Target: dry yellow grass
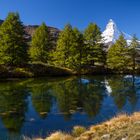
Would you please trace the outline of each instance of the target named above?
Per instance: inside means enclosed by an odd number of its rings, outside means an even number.
[[[82,127],[82,129],[79,127],[75,127],[74,132],[74,133],[81,135],[76,135],[70,134],[72,135],[65,134],[61,132],[57,132],[49,136],[46,140],[140,140],[140,113],[134,113],[133,115],[129,116],[125,114],[124,115],[120,115],[116,117],[115,117],[110,120],[98,125],[92,126],[87,130],[85,131]],[[77,133],[76,132],[77,129]]]
[[[85,132],[86,133],[81,134],[79,138],[75,138],[78,140],[105,140],[103,139],[108,140],[140,140],[140,113],[135,113],[131,116],[125,115],[119,115],[119,116],[112,119],[106,122],[99,125],[89,127],[91,128]]]
[[[71,136],[67,134],[64,134],[60,132],[57,132],[53,134],[49,137],[44,140],[73,140],[75,139]]]

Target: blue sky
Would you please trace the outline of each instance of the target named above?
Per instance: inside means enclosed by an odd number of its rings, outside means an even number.
[[[22,20],[25,24],[40,24],[44,21],[47,25],[56,27],[60,29],[62,29],[63,28],[65,24],[70,23],[75,27],[75,26],[82,30],[90,23],[88,22],[95,22],[100,26],[102,31],[104,29],[107,23],[110,18],[114,20],[120,29],[127,33],[132,34],[136,33],[135,34],[140,38],[140,0],[0,0],[0,19],[4,19],[10,11],[15,11],[19,12]]]

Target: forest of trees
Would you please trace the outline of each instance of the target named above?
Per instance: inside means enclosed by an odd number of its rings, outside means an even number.
[[[138,59],[139,55],[137,49],[139,46],[138,38],[134,35],[131,42],[128,45],[122,33],[116,43],[110,46],[108,50],[105,49],[106,47],[102,42],[103,39],[101,35],[102,33],[98,25],[94,23],[90,23],[87,28],[83,31],[79,31],[79,29],[73,27],[68,23],[60,33],[55,47],[53,47],[48,29],[45,23],[42,23],[36,30],[32,38],[31,42],[28,42],[25,37],[25,33],[24,26],[20,19],[19,13],[9,13],[7,17],[0,27],[0,65],[15,67],[22,67],[28,64],[32,64],[34,62],[39,62],[44,63],[48,65],[67,68],[72,70],[80,74],[85,70],[89,69],[90,70],[95,69],[93,68],[99,67],[113,71],[122,72],[130,71],[134,73],[139,67],[138,63]]]

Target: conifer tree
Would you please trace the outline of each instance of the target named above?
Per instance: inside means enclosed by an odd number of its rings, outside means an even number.
[[[129,64],[128,50],[127,43],[123,35],[120,35],[119,39],[117,40],[115,44],[111,46],[108,52],[107,57],[107,64],[109,68],[120,71],[123,71],[127,69]]]
[[[138,56],[138,52],[137,48],[139,45],[139,43],[137,37],[134,35],[132,39],[131,43],[129,47],[129,53],[130,57],[133,70],[134,74],[135,73],[136,65],[136,59]]]
[[[11,66],[23,65],[24,64],[27,62],[27,45],[24,37],[25,33],[24,31],[24,27],[21,21],[18,13],[9,13],[6,19],[0,27],[0,64],[3,64]]]
[[[60,34],[57,42],[57,46],[55,52],[53,54],[54,59],[54,63],[59,66],[65,67],[69,67],[69,63],[70,49],[72,47],[74,39],[75,40],[74,36],[75,38],[74,33],[72,27],[69,23],[68,26],[67,24],[63,30]]]
[[[103,60],[103,48],[101,43],[102,37],[101,38],[101,33],[100,29],[96,24],[90,23],[88,27],[85,29],[84,34],[85,50],[85,64],[90,65],[95,65],[95,63],[101,63]]]
[[[49,51],[51,50],[50,43],[49,34],[48,29],[45,23],[42,23],[42,25],[36,29],[36,30],[32,38],[30,50],[29,48],[29,54],[32,61],[37,61],[47,63],[49,58]]]
[[[82,66],[82,62],[83,46],[83,36],[81,32],[76,28],[73,29],[71,25],[69,24],[67,25],[66,25],[64,29],[60,34],[57,44],[57,47],[53,55],[55,59],[55,64],[59,66],[66,67],[74,70],[80,72]]]
[[[83,50],[84,45],[83,34],[76,28],[73,29],[74,37],[73,44],[70,49],[69,63],[70,63],[69,67],[75,70],[80,74],[81,72],[82,67],[83,63],[83,58],[84,48]]]

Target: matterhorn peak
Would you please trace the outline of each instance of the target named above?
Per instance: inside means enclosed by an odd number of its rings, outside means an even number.
[[[106,43],[114,43],[119,37],[121,33],[117,27],[115,23],[112,19],[110,19],[107,25],[105,30],[102,34],[102,36],[105,44]]]
[[[109,19],[109,23],[113,23],[116,24],[113,19]]]
[[[110,19],[107,25],[113,25],[114,26],[115,25],[116,26],[115,22],[111,19]]]
[[[111,18],[109,21],[110,22],[114,22]]]
[[[106,30],[110,30],[114,31],[117,30],[117,27],[115,22],[111,19],[110,19],[106,27]]]
[[[110,44],[115,43],[117,39],[118,39],[121,34],[123,34],[125,39],[128,41],[126,42],[131,42],[129,41],[133,38],[131,36],[119,30],[115,22],[111,19],[110,19],[106,27],[106,28],[102,34],[103,40],[103,42],[106,44]]]

